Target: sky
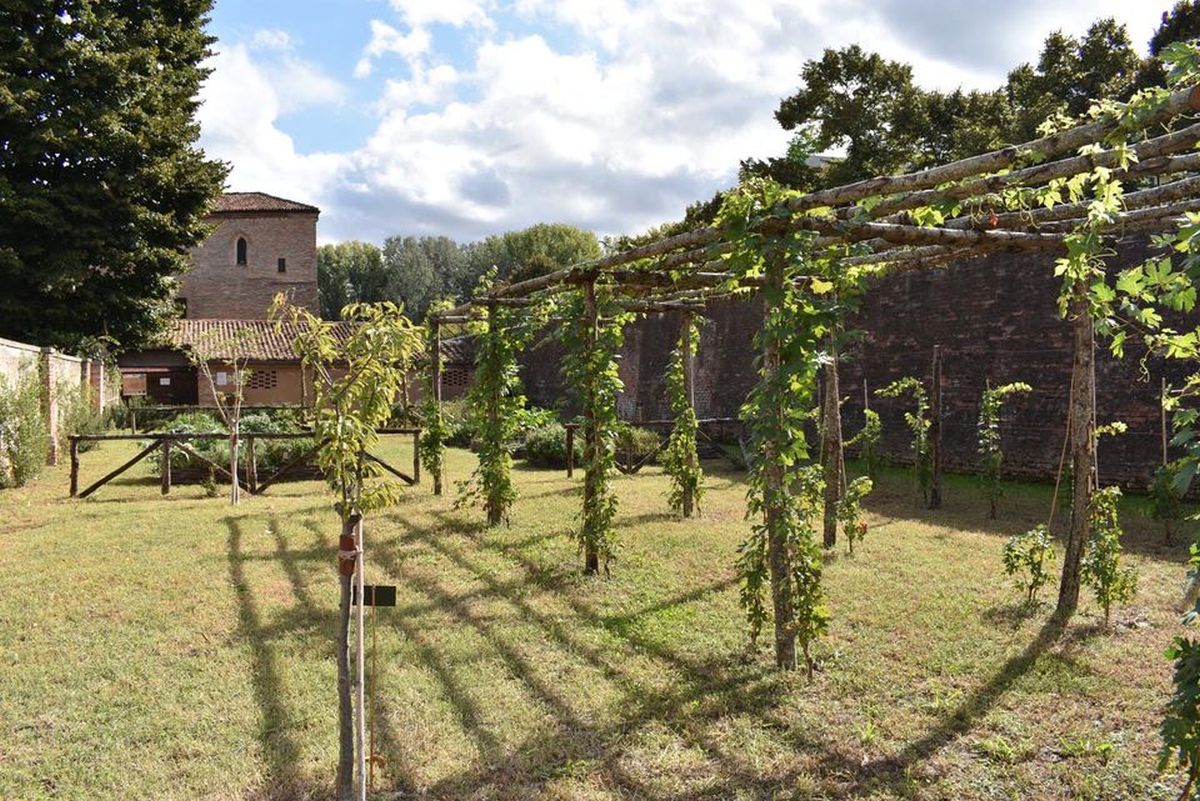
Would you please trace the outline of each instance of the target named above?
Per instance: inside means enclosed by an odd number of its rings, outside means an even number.
[[[1054,29],[1080,35],[1095,18],[1112,15],[1125,24],[1141,51],[1172,0],[1006,0],[1002,3],[925,0],[328,0],[216,0],[208,30],[218,39],[201,96],[201,144],[209,155],[231,163],[228,190],[265,192],[320,206],[319,242],[361,239],[378,243],[390,235],[446,235],[463,242],[541,222],[564,222],[607,234],[635,233],[681,216],[686,206],[734,183],[741,159],[781,155],[789,138],[772,117],[780,99],[797,90],[800,66],[827,48],[856,44],[913,65],[916,81],[927,88],[995,88],[1015,64],[1036,60],[1043,38]]]

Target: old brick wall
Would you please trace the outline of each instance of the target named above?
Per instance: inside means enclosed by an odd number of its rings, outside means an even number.
[[[319,314],[316,271],[316,213],[280,212],[227,213],[211,215],[208,221],[217,225],[211,236],[192,251],[194,267],[181,277],[179,297],[186,300],[188,318],[263,319],[276,293],[285,292],[293,302]],[[236,264],[236,241],[240,236],[247,240],[247,265]],[[278,272],[279,258],[286,259],[286,273]]]
[[[967,471],[975,469],[976,424],[980,394],[987,385],[1022,380],[1035,390],[1007,402],[1002,427],[1009,475],[1041,479],[1054,477],[1063,443],[1071,364],[1070,326],[1059,317],[1056,304],[1059,283],[1053,274],[1053,256],[999,254],[962,263],[951,269],[912,273],[886,278],[870,289],[852,326],[864,332],[862,341],[845,355],[841,373],[844,430],[849,437],[861,426],[864,380],[884,424],[884,449],[897,461],[905,461],[910,441],[903,423],[904,402],[874,397],[874,391],[899,377],[912,374],[929,380],[934,344],[943,347],[943,443],[947,469]],[[1124,421],[1130,430],[1120,437],[1103,439],[1098,449],[1101,481],[1143,487],[1160,458],[1159,379],[1178,383],[1186,372],[1181,365],[1149,359],[1143,375],[1140,353],[1133,347],[1120,362],[1108,355],[1104,342],[1097,343],[1098,422]],[[697,364],[697,413],[702,417],[734,417],[755,381],[755,352],[751,342],[761,320],[761,301],[748,299],[714,303],[702,332]],[[626,389],[619,405],[624,419],[642,421],[668,417],[663,375],[680,323],[671,316],[642,319],[629,328],[620,359]],[[531,402],[554,408],[563,394],[558,368],[562,348],[552,343],[526,355],[522,375]],[[1147,253],[1143,241],[1122,242],[1112,263],[1114,270],[1137,262]]]

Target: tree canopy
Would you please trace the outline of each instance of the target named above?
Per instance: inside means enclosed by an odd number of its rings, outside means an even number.
[[[1162,67],[1155,58],[1167,44],[1200,35],[1200,1],[1185,0],[1166,13],[1149,44],[1148,58],[1137,53],[1124,26],[1109,17],[1095,21],[1080,38],[1056,31],[1046,36],[1037,62],[1020,64],[1010,71],[1004,84],[990,91],[935,91],[915,85],[910,65],[889,60],[854,45],[839,49],[826,49],[820,58],[807,61],[800,70],[801,85],[795,93],[782,99],[775,116],[784,129],[795,133],[785,154],[764,160],[748,159],[742,163],[742,176],[768,176],[797,189],[810,190],[950,161],[1036,137],[1038,125],[1054,114],[1078,117],[1098,98],[1126,99],[1137,87],[1163,83]],[[833,151],[843,154],[823,166],[813,162],[812,154]]]
[[[197,93],[207,70],[201,66],[214,40],[203,31],[211,0],[16,0],[0,6],[0,285],[0,336],[73,348],[104,338],[121,347],[137,347],[158,332],[173,313],[174,277],[188,268],[188,250],[208,233],[202,219],[212,198],[221,191],[227,169],[198,148]]]
[[[381,248],[366,242],[347,242],[318,248],[318,276],[322,315],[327,319],[336,319],[346,303],[392,301],[401,305],[413,320],[421,320],[432,303],[443,298],[463,298],[470,294],[482,276],[494,266],[501,280],[521,280],[601,255],[600,245],[594,233],[565,224],[538,224],[525,229],[493,235],[474,242],[460,244],[445,236],[389,236]]]

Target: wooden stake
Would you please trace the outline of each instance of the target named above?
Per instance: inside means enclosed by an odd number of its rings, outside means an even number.
[[[782,460],[778,443],[769,440],[762,443],[764,466],[765,521],[767,532],[768,565],[771,582],[774,626],[776,666],[784,670],[794,670],[796,666],[796,638],[792,625],[794,602],[791,591],[791,561],[780,502],[785,490],[785,466]],[[781,368],[780,344],[777,337],[770,337],[764,344],[761,381],[765,383],[775,380]],[[783,295],[783,266],[777,256],[768,260],[766,279],[772,295],[777,298]],[[786,413],[781,398],[779,404],[761,412],[774,418],[779,429]],[[770,315],[769,296],[763,300],[767,306],[765,313]]]
[[[823,520],[823,546],[829,549],[837,545],[837,514],[842,488],[841,462],[842,436],[840,414],[840,395],[837,346],[834,340],[835,333],[829,337],[829,360],[825,366],[824,400],[823,405],[823,450],[824,476],[825,482]]]
[[[413,435],[413,484],[420,484],[421,478],[420,449],[419,451],[420,435],[419,428]]]
[[[1161,379],[1160,400],[1161,434],[1162,454],[1162,463],[1165,467],[1168,462],[1168,428],[1165,404],[1167,397],[1167,389],[1165,376]]]
[[[76,497],[78,490],[79,458],[78,445],[78,439],[73,435],[69,440],[70,466],[70,497]]]
[[[441,346],[441,321],[435,317],[432,321],[432,346],[433,352],[430,356],[431,360],[431,390],[433,394],[434,408],[434,413],[440,417],[442,413],[442,369]],[[433,490],[435,497],[443,494],[443,467],[439,466],[433,476]]]
[[[930,424],[931,476],[928,509],[940,509],[942,504],[941,490],[942,486],[942,463],[943,459],[942,438],[942,386],[943,378],[942,349],[940,345],[935,345],[933,349],[932,377],[930,407],[931,420]]]
[[[695,405],[695,383],[693,357],[691,346],[691,333],[694,322],[694,315],[689,312],[682,314],[680,341],[682,351],[682,366],[684,390],[689,405],[694,413]],[[683,518],[691,518],[694,512],[695,500],[692,489],[689,485],[684,490],[681,501]],[[690,467],[694,470],[699,462],[694,446],[688,456]]]
[[[575,431],[578,425],[573,423],[569,423],[565,425],[566,435],[566,467],[568,479],[573,478],[574,460],[574,447]]]
[[[160,475],[161,479],[161,494],[165,496],[169,494],[172,482],[171,467],[171,440],[168,438],[164,438],[162,447]]]
[[[257,494],[257,470],[256,447],[256,437],[251,433],[247,438],[248,449],[247,454],[247,477],[248,491],[252,494]]]
[[[585,398],[585,453],[584,514],[587,515],[597,491],[599,479],[599,467],[598,451],[601,446],[598,420],[595,413],[597,400],[589,382],[589,388]],[[584,301],[585,347],[589,353],[594,349],[598,338],[598,315],[594,280],[588,280],[583,285]],[[594,543],[586,542],[585,547],[585,574],[595,574],[599,572],[599,553]]]

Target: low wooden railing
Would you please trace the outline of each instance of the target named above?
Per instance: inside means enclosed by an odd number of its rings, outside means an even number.
[[[229,440],[227,432],[191,433],[154,432],[146,434],[96,434],[74,435],[69,438],[70,460],[70,496],[85,498],[155,452],[160,452],[161,494],[168,495],[172,485],[170,458],[172,449],[177,449],[210,468],[214,473],[232,481],[232,476],[228,468],[208,458],[189,446],[189,442],[198,441]],[[124,441],[143,441],[148,439],[152,441],[133,457],[80,492],[78,488],[80,463],[79,442]],[[239,485],[252,494],[261,494],[285,475],[311,459],[317,449],[315,445],[277,470],[260,482],[257,473],[256,442],[260,440],[304,440],[313,438],[312,432],[303,431],[287,433],[246,432],[239,434],[238,442],[245,442],[247,449],[247,469],[245,478],[239,477]],[[374,454],[364,453],[364,457],[375,463],[411,486],[420,483],[419,441],[422,428],[380,428],[375,433],[382,435],[411,435],[413,439],[413,458],[411,475],[402,472]]]

